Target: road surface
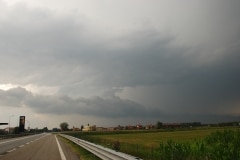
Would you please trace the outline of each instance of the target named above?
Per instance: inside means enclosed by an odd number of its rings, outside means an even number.
[[[55,135],[49,134],[41,134],[39,135],[30,136],[24,137],[11,139],[3,140],[0,141],[0,160],[78,160],[79,156],[72,152],[70,148]]]

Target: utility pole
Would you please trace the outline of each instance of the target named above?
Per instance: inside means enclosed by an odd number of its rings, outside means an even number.
[[[10,118],[14,116],[15,115],[10,115],[9,117],[9,121],[8,125],[9,124],[8,132],[10,135]]]
[[[26,121],[28,122],[28,131],[30,131],[30,123],[27,119]]]

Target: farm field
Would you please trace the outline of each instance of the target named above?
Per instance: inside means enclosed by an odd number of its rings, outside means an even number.
[[[150,132],[143,133],[145,132],[137,132],[137,131],[132,133],[122,134],[93,135],[92,138],[98,138],[112,141],[116,141],[133,144],[137,144],[142,145],[148,147],[155,147],[159,146],[160,143],[165,143],[170,140],[177,142],[190,142],[196,140],[201,139],[209,135],[213,132],[218,131],[222,131],[227,128],[202,128],[198,129],[185,130],[175,131],[168,131]],[[235,128],[231,128],[232,130],[237,129]]]
[[[197,128],[185,130],[173,130],[169,131],[165,130],[151,131],[123,131],[101,132],[85,132],[73,133],[70,135],[80,138],[126,153],[145,159],[156,160],[182,160],[186,159],[193,160],[197,159],[202,160],[202,159],[215,160],[225,160],[240,159],[240,132],[239,128],[235,127],[222,127],[220,128],[211,127],[207,128]]]

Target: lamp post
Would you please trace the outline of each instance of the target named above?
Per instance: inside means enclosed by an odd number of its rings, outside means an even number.
[[[9,125],[8,132],[10,135],[10,118],[14,116],[15,115],[10,115],[9,118]]]
[[[27,119],[26,121],[28,122],[28,131],[30,131],[30,123]]]

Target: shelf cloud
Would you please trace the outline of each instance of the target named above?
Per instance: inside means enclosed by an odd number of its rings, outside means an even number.
[[[5,122],[10,114],[19,114],[18,110],[23,110],[20,114],[26,114],[33,119],[43,117],[52,122],[47,124],[53,127],[59,124],[64,117],[72,124],[76,125],[76,118],[71,119],[72,116],[80,116],[79,121],[99,124],[110,125],[122,123],[126,124],[138,121],[142,123],[154,123],[158,121],[170,122],[177,121],[199,121],[207,123],[212,123],[224,121],[240,121],[240,95],[240,62],[240,37],[239,2],[234,0],[228,1],[176,1],[168,2],[163,0],[147,2],[138,0],[115,2],[105,0],[101,2],[95,1],[88,2],[71,0],[67,3],[62,1],[58,2],[52,1],[0,0],[0,74],[0,109],[5,110],[0,115]],[[129,121],[124,121],[127,117]],[[36,122],[36,127],[40,123]],[[55,117],[54,121],[51,116]]]

